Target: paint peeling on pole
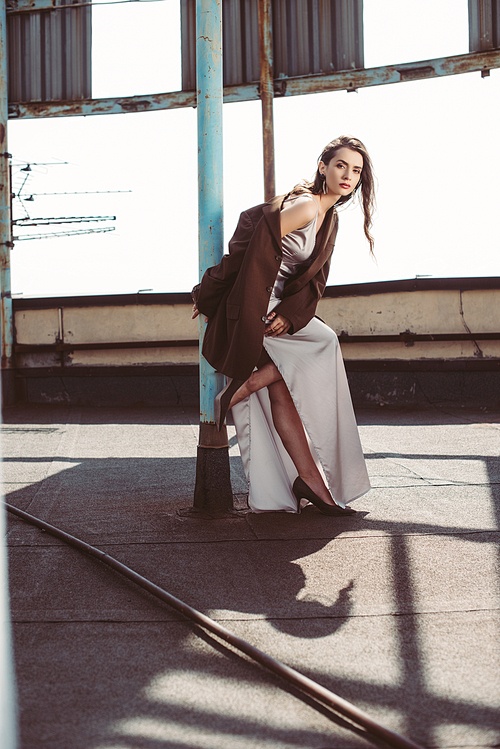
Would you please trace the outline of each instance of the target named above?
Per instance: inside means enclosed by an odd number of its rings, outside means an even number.
[[[222,64],[222,15],[221,0],[197,0],[197,39],[196,44],[197,68],[198,170],[199,216],[199,260],[200,280],[207,268],[219,262],[223,254],[223,149],[222,126],[223,89]],[[214,398],[223,385],[223,377],[217,374],[204,358],[200,352],[200,425],[195,487],[194,506],[181,514],[193,516],[220,517],[234,514],[229,462],[229,450],[226,426],[219,432],[215,424]],[[200,314],[200,343],[203,337],[205,326],[204,317]]]
[[[220,2],[212,0],[197,0],[197,100],[198,130],[198,194],[199,216],[199,263],[200,281],[206,269],[218,263],[223,253],[223,164],[222,131],[222,26]],[[200,420],[202,425],[215,423],[213,404],[214,397],[222,386],[222,378],[217,376],[201,355],[200,349]],[[200,341],[203,336],[205,327],[204,318],[200,315]]]

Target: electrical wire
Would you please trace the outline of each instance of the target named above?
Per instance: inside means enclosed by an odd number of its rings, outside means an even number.
[[[349,721],[357,728],[361,727],[368,735],[384,741],[390,746],[399,749],[423,749],[420,745],[394,732],[381,724],[359,708],[292,668],[273,658],[241,638],[237,636],[214,620],[193,608],[142,576],[130,568],[104,552],[69,534],[5,502],[6,509],[11,513],[59,539],[99,560],[163,601],[197,625],[210,632],[229,644],[304,693],[337,712]]]

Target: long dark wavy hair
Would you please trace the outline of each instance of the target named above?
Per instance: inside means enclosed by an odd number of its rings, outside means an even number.
[[[339,199],[335,205],[336,207],[353,200],[356,194],[360,193],[364,217],[364,233],[370,245],[370,252],[373,256],[374,240],[370,232],[375,205],[374,176],[371,160],[366,148],[361,141],[351,136],[340,136],[329,143],[323,150],[318,160],[318,166],[313,181],[309,182],[305,181],[295,186],[290,194],[299,194],[305,192],[309,192],[313,194],[321,194],[323,189],[323,180],[318,168],[321,161],[327,166],[340,148],[346,147],[360,154],[363,158],[363,167],[360,180],[352,193]]]

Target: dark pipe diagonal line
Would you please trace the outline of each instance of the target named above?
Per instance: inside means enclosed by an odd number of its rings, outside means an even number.
[[[137,584],[167,604],[198,625],[211,632],[269,670],[342,715],[355,724],[365,729],[367,733],[385,741],[389,745],[398,749],[423,749],[420,745],[394,732],[376,721],[366,713],[316,682],[270,656],[236,635],[212,619],[180,600],[106,553],[67,533],[5,502],[6,508],[9,512],[60,539],[106,564]]]

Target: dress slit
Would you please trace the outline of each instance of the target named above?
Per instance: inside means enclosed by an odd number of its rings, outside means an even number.
[[[336,502],[342,506],[367,492],[370,487],[339,344],[336,334],[316,317],[296,334],[264,339],[264,348],[277,367],[290,393],[300,418],[313,457]],[[232,412],[249,489],[249,506],[255,512],[278,511],[297,512],[297,504],[291,488],[298,473],[274,427],[267,388],[263,388],[232,408]]]

